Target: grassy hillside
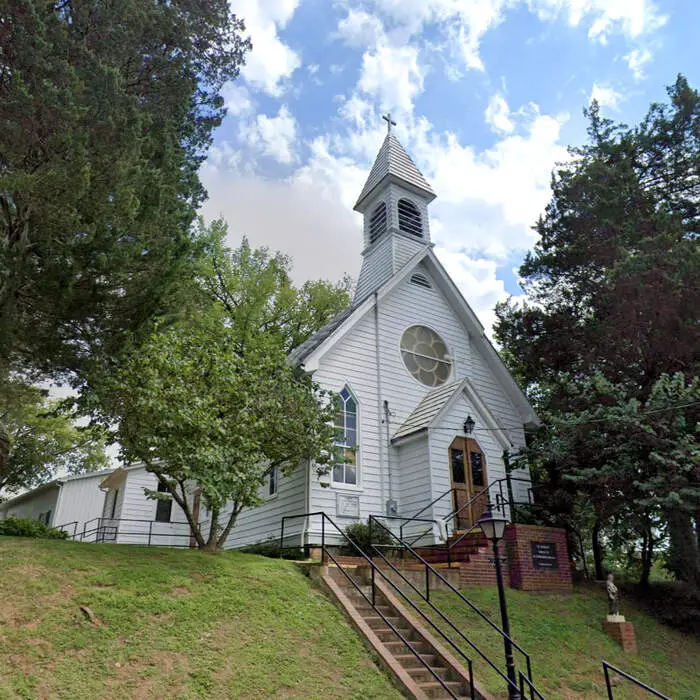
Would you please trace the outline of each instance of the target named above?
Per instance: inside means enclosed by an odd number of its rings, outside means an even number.
[[[700,641],[662,625],[627,601],[622,602],[623,613],[635,626],[639,654],[627,654],[602,631],[606,602],[602,587],[581,586],[571,595],[537,594],[508,590],[507,595],[513,638],[532,656],[534,682],[548,699],[598,700],[606,696],[601,658],[645,682],[675,700],[697,700],[700,696]],[[456,605],[454,595],[437,591],[431,594],[431,600],[451,617],[490,658],[503,660],[503,646],[500,638],[485,629],[474,613],[466,612],[464,604]],[[466,595],[495,621],[500,619],[497,592],[491,588],[468,588]],[[483,662],[474,660],[474,674],[494,692],[502,687],[502,682]],[[642,691],[635,691],[627,681],[621,680],[615,691],[615,700],[651,697]]]
[[[0,537],[0,698],[121,698],[262,698],[266,697],[313,698],[400,698],[386,677],[376,668],[361,641],[334,606],[290,563],[235,553],[214,556],[187,551]],[[91,622],[79,608],[86,605],[97,619]]]

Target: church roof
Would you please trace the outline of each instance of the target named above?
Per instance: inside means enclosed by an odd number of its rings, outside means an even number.
[[[328,323],[312,335],[305,341],[291,351],[288,359],[294,364],[301,363],[337,329],[354,311],[358,304],[352,304],[332,318]]]
[[[395,440],[421,430],[427,429],[452,397],[464,384],[464,380],[459,380],[439,387],[427,393],[418,405],[394,434],[391,440]]]
[[[363,200],[370,195],[377,186],[387,178],[392,177],[401,181],[429,196],[430,200],[434,199],[436,195],[434,191],[396,137],[393,132],[389,131],[378,153],[373,166],[354,208],[357,210]]]

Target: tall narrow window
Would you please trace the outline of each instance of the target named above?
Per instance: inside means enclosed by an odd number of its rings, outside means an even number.
[[[276,495],[278,491],[278,487],[279,473],[278,467],[273,467],[270,472],[269,476],[268,489],[268,495],[272,496]]]
[[[386,211],[386,204],[382,201],[373,211],[370,219],[369,228],[369,243],[372,244],[386,231],[387,220]]]
[[[356,460],[357,444],[357,402],[348,388],[344,387],[338,396],[335,423],[336,434],[335,441],[335,449],[333,473],[333,483],[357,485],[357,464]]]
[[[114,519],[115,518],[117,502],[119,491],[118,487],[110,493],[112,494],[110,519]]]
[[[398,206],[399,230],[421,237],[423,236],[421,215],[417,207],[409,199],[399,199]]]
[[[158,500],[157,504],[155,520],[158,522],[164,522],[168,523],[171,521],[172,501],[171,498],[167,500]],[[163,484],[159,482],[157,490],[161,493],[169,493],[168,488]]]

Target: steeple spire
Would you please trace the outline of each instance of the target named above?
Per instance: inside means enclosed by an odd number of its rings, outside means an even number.
[[[435,199],[436,195],[434,191],[396,137],[391,127],[397,124],[391,118],[391,114],[381,117],[387,122],[388,132],[375,160],[367,180],[354,207],[355,211],[362,211],[362,206],[365,200],[381,185],[393,182],[409,190],[429,202]]]

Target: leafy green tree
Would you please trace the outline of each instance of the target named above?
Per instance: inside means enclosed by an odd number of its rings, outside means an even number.
[[[94,364],[117,356],[126,337],[150,332],[152,318],[178,306],[191,255],[190,226],[205,195],[197,174],[215,129],[225,112],[220,91],[224,83],[236,77],[250,43],[242,39],[243,23],[230,12],[227,0],[202,2],[145,0],[4,0],[0,5],[0,339],[0,382],[15,372],[40,371],[51,377],[63,373],[78,382]],[[0,425],[0,449],[8,442]]]
[[[119,369],[104,379],[100,407],[105,423],[117,422],[115,436],[121,446],[121,456],[128,462],[141,462],[157,476],[168,492],[147,494],[154,498],[173,498],[184,511],[199,547],[214,550],[222,548],[243,508],[260,504],[260,489],[273,468],[289,474],[303,462],[313,459],[320,474],[327,472],[333,438],[333,403],[330,395],[320,390],[303,370],[287,360],[290,343],[302,340],[350,302],[348,292],[341,286],[317,283],[296,289],[289,282],[288,259],[261,249],[253,250],[245,240],[236,251],[224,248],[225,227],[221,221],[202,231],[207,252],[201,272],[202,293],[197,311],[182,323],[158,330],[147,342],[136,347]],[[196,520],[193,510],[193,491],[198,488],[207,511],[208,529]]]
[[[71,415],[67,414],[58,403],[48,400],[46,391],[15,379],[7,382],[0,394],[0,420],[7,426],[9,441],[6,461],[0,464],[0,490],[11,493],[34,487],[51,479],[61,473],[78,473],[107,467],[108,463],[101,435],[91,427],[76,427]]]
[[[669,533],[674,570],[680,578],[700,584],[700,570],[693,524],[700,522],[700,480],[692,465],[697,416],[694,403],[683,398],[693,394],[699,367],[700,331],[696,318],[700,302],[700,211],[700,97],[681,75],[669,90],[668,104],[654,104],[638,126],[618,125],[601,117],[596,104],[590,108],[589,144],[571,151],[571,161],[557,169],[552,181],[552,200],[536,226],[540,239],[521,267],[527,299],[523,306],[509,302],[499,306],[496,336],[504,348],[504,355],[551,427],[539,436],[541,468],[560,495],[568,491],[568,506],[583,497],[595,508],[591,532],[598,573],[602,573],[601,529],[610,528],[623,511],[645,531],[661,512]],[[673,415],[672,441],[663,436],[670,429],[642,418],[641,409]]]

